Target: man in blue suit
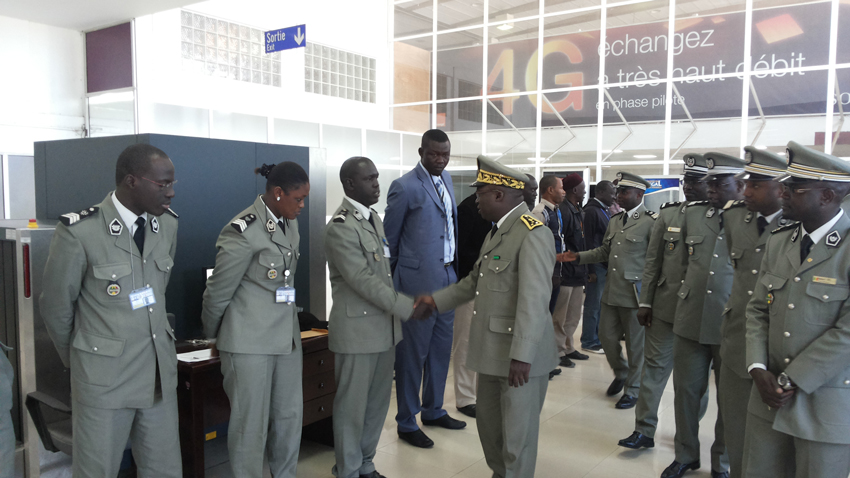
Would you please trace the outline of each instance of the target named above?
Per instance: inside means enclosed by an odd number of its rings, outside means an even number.
[[[457,211],[451,176],[444,170],[449,161],[451,145],[448,136],[442,131],[434,129],[424,133],[419,153],[421,160],[412,170],[392,182],[388,192],[384,226],[391,257],[390,261],[395,289],[410,296],[428,295],[457,281],[456,261],[457,255]],[[410,321],[402,323],[402,341],[397,345],[395,366],[398,412],[396,417],[399,437],[414,446],[422,448],[432,448],[434,443],[419,428],[415,415],[422,411],[422,424],[460,430],[466,426],[465,422],[451,418],[443,408],[443,399],[451,352],[454,314],[452,310],[434,314],[424,321]],[[422,389],[422,399],[420,404],[420,385]]]

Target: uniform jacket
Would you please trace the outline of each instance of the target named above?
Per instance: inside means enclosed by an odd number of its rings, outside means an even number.
[[[391,255],[390,263],[396,289],[408,295],[428,294],[445,285],[444,252],[444,234],[446,219],[443,202],[438,195],[429,174],[418,165],[410,171],[392,182],[388,193],[384,221],[385,229]],[[453,193],[453,184],[449,173],[444,171],[441,176],[452,203],[455,233],[457,238],[457,209]]]
[[[475,298],[470,334],[467,367],[480,373],[507,378],[512,359],[531,364],[530,376],[543,376],[557,366],[557,355],[553,324],[548,308],[552,288],[551,271],[555,262],[554,242],[550,231],[530,215],[524,204],[510,213],[494,237],[485,242],[472,273],[458,283],[436,292],[433,296],[439,311],[446,311]]]
[[[382,223],[376,211],[370,210],[374,226],[364,217],[348,199],[344,198],[325,230],[324,244],[332,290],[333,303],[329,317],[329,349],[336,353],[377,353],[387,351],[402,339],[401,320],[407,320],[413,312],[413,299],[396,292],[393,287],[388,257],[383,254],[386,240]]]
[[[462,201],[457,207],[458,237],[457,247],[458,255],[458,280],[469,274],[478,258],[481,247],[492,227],[492,223],[482,218],[478,209],[474,192]]]
[[[300,331],[295,303],[276,303],[276,289],[286,286],[293,287],[299,253],[300,238],[297,220],[289,220],[284,233],[268,212],[262,196],[258,196],[253,205],[242,211],[223,228],[216,243],[217,252],[214,272],[207,281],[203,299],[202,319],[205,336],[217,339],[217,348],[225,352],[268,355],[287,354],[301,349]]]
[[[791,222],[781,217],[781,212],[766,226],[763,233],[759,236],[757,222],[758,213],[747,210],[743,201],[736,201],[725,206],[724,219],[726,241],[732,263],[734,277],[731,294],[724,309],[721,327],[721,360],[741,378],[750,379],[746,357],[746,308],[753,295],[765,250],[765,245],[772,230]]]
[[[599,201],[593,198],[584,206],[584,216],[585,240],[586,250],[591,250],[601,246],[603,240],[608,226],[610,216],[606,207]],[[598,268],[607,269],[607,261],[587,265],[587,270],[588,274],[596,274]]]
[[[685,260],[685,256],[681,253],[684,248],[681,233],[681,227],[684,220],[685,205],[679,202],[670,202],[662,205],[658,218],[654,224],[646,255],[646,261],[643,273],[640,303],[650,305],[653,310],[653,318],[673,325],[678,299],[677,294],[684,278],[687,265]]]
[[[721,217],[720,210],[709,205],[707,201],[696,201],[687,204],[682,230],[685,246],[680,252],[687,259],[687,268],[683,282],[679,288],[674,327],[674,333],[687,339],[708,345],[719,345],[721,341],[720,328],[724,307],[732,290],[733,272],[729,252],[721,226]]]
[[[176,247],[177,218],[168,213],[158,217],[149,216],[145,228],[144,252],[141,256],[114,204],[110,192],[101,204],[83,211],[62,216],[52,239],[43,278],[43,291],[39,300],[42,317],[64,365],[71,368],[72,398],[88,406],[107,409],[152,407],[154,398],[156,369],[158,364],[163,400],[176,399],[177,374],[174,332],[167,321],[165,292],[173,264]],[[132,310],[129,293],[148,285],[153,289],[156,304]]]
[[[657,214],[647,210],[641,203],[624,226],[623,219],[624,211],[612,217],[609,223],[601,246],[591,250],[579,253],[579,262],[584,264],[608,261],[608,273],[601,301],[611,306],[637,308],[647,248]]]
[[[799,226],[790,225],[782,228],[768,239],[761,268],[752,298],[747,307],[747,364],[760,363],[766,365],[769,371],[777,375],[784,371],[799,388],[790,402],[778,410],[768,410],[754,386],[749,405],[749,411],[774,422],[773,428],[783,433],[813,441],[843,444],[850,444],[850,300],[850,242],[846,239],[850,233],[850,219],[845,213],[825,237],[812,247],[807,260],[801,264],[800,253],[801,232]]]
[[[557,207],[560,209],[563,220],[563,230],[564,238],[567,250],[576,252],[587,250],[585,240],[584,223],[584,219],[582,210],[566,200]],[[561,285],[571,287],[583,286],[586,284],[587,272],[587,266],[574,263],[566,262],[562,263],[561,274]]]

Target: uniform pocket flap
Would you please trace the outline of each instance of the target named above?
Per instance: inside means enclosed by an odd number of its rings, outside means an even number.
[[[413,269],[418,269],[420,265],[420,260],[412,258],[403,256],[398,257],[398,265],[408,268]]]
[[[176,338],[175,334],[173,330],[170,326],[166,326],[166,331],[169,336],[176,342]]]
[[[264,252],[259,254],[258,260],[261,265],[267,268],[272,269],[284,266],[284,259],[282,254],[279,254]]]
[[[155,260],[157,266],[160,271],[165,272],[170,272],[170,268],[172,267],[174,263],[173,259],[169,255]]]
[[[695,244],[699,244],[703,242],[704,240],[704,236],[687,236],[685,240],[687,244],[691,245]]]
[[[511,261],[511,260],[498,259],[498,260],[495,259],[488,262],[488,269],[496,273],[500,273],[507,269]]]
[[[682,284],[677,294],[679,298],[684,299],[688,296],[689,292],[689,288],[686,284]]]
[[[129,263],[119,263],[115,264],[109,264],[93,266],[93,274],[96,278],[110,281],[114,281],[131,274],[132,269]]]
[[[98,355],[113,357],[119,357],[123,352],[125,343],[125,339],[120,339],[102,336],[81,330],[79,330],[73,341],[73,347],[79,350]]]
[[[769,291],[776,290],[783,288],[787,280],[787,279],[771,274],[765,274],[761,280],[762,283]]]
[[[845,301],[850,295],[850,289],[845,285],[833,285],[816,283],[812,282],[807,285],[806,291],[808,295],[822,302]]]
[[[681,233],[671,232],[664,232],[663,237],[664,241],[669,242],[675,242],[681,239]]]
[[[742,258],[745,252],[745,249],[741,248],[737,248],[733,247],[730,251],[730,257],[737,260]]]
[[[625,271],[624,274],[625,279],[631,281],[640,281],[642,278],[642,271]]]
[[[514,318],[500,317],[491,317],[489,323],[489,327],[490,331],[497,333],[512,334],[514,326],[515,320]]]
[[[663,276],[660,276],[657,282],[657,286],[661,286],[666,280],[666,277],[662,275]]]
[[[644,242],[645,240],[646,239],[642,236],[636,235],[626,235],[626,240],[631,241],[629,242],[635,243]]]

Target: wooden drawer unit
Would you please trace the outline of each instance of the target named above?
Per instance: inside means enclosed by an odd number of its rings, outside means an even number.
[[[329,372],[333,373],[334,369],[334,353],[326,348],[322,350],[310,353],[304,350],[303,361],[303,375],[305,379],[308,377],[318,374]]]
[[[305,403],[319,397],[335,392],[335,381],[334,372],[334,371],[303,377],[303,389],[302,391]]]
[[[304,403],[303,416],[303,427],[313,423],[332,416],[333,410],[333,405],[335,394],[329,394]]]

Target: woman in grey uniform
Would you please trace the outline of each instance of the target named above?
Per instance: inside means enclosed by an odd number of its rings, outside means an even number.
[[[217,253],[214,272],[208,280],[203,302],[202,320],[206,337],[215,338],[220,355],[225,390],[231,403],[228,444],[231,467],[234,477],[262,478],[265,448],[271,472],[275,478],[295,477],[302,426],[302,358],[300,332],[296,310],[294,280],[299,252],[298,216],[310,189],[308,174],[297,163],[285,162],[276,165],[264,165],[255,171],[267,178],[265,193],[258,196],[252,205],[238,214],[222,231],[216,243]]]

